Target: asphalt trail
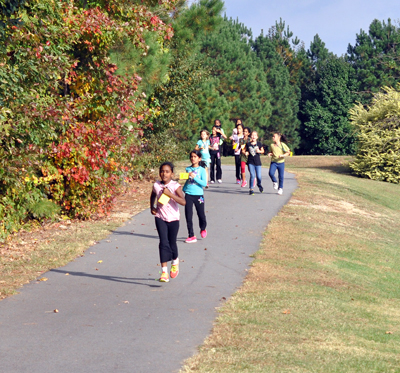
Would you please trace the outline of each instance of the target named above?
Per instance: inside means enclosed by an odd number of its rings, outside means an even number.
[[[286,174],[283,197],[277,195],[268,176],[268,169],[263,169],[264,193],[248,196],[248,189],[234,184],[234,166],[224,166],[223,171],[223,184],[213,184],[205,193],[208,237],[202,240],[198,231],[197,215],[194,219],[198,242],[194,244],[183,243],[188,234],[182,209],[178,241],[181,263],[179,276],[167,284],[155,281],[159,276],[158,239],[153,216],[147,210],[135,216],[107,238],[89,249],[86,254],[65,266],[44,274],[48,281],[39,283],[35,281],[23,287],[20,293],[0,302],[0,373],[56,373],[165,372],[177,372],[185,359],[193,355],[210,332],[217,314],[216,309],[241,285],[251,260],[250,255],[257,251],[267,224],[289,199],[297,184],[292,174]]]

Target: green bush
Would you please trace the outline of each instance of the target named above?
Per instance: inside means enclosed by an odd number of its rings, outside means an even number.
[[[400,83],[396,89],[389,87],[384,87],[382,92],[375,95],[370,106],[366,107],[360,104],[356,105],[350,112],[352,122],[358,130],[357,139],[357,152],[355,160],[350,166],[356,175],[376,180],[396,183],[400,183]]]

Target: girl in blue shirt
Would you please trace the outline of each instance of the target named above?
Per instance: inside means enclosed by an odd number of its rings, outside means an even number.
[[[185,207],[185,215],[187,223],[188,233],[188,238],[184,241],[187,243],[194,243],[198,241],[194,234],[193,223],[193,205],[195,206],[199,221],[201,238],[205,238],[207,234],[206,228],[207,224],[206,220],[203,188],[207,186],[207,177],[205,169],[199,165],[202,159],[200,150],[193,150],[190,154],[190,160],[192,164],[191,166],[186,168],[186,172],[189,173],[189,178],[186,182],[183,188],[185,195],[186,204]]]

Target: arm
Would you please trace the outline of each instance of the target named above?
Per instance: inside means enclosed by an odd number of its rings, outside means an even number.
[[[200,149],[198,144],[196,144],[195,149],[195,150],[199,151]]]
[[[202,170],[200,177],[199,176],[195,176],[193,179],[194,181],[202,187],[206,187],[207,185],[207,183],[206,172],[204,168],[202,168],[203,172]]]
[[[175,192],[177,193],[175,194],[173,193],[167,188],[164,189],[163,193],[174,200],[179,204],[183,206],[186,205],[186,201],[181,187],[179,187]]]
[[[154,207],[154,205],[156,198],[157,197],[155,192],[153,191],[155,190],[153,190],[150,197],[150,211],[152,215],[156,215],[157,211],[157,208]]]
[[[290,155],[290,151],[287,151],[287,152],[281,155],[279,155],[279,158],[283,158],[289,156]]]

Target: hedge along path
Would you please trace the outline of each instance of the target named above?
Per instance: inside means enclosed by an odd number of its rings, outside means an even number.
[[[212,333],[201,348],[199,354],[187,361],[183,372],[389,372],[397,372],[400,365],[400,270],[399,244],[400,240],[400,186],[350,176],[348,165],[349,157],[308,157],[288,158],[289,170],[295,172],[299,185],[290,201],[270,223],[261,246],[243,285],[221,309]]]
[[[183,217],[178,238],[181,263],[179,277],[165,284],[156,281],[159,277],[158,237],[152,215],[146,210],[126,222],[108,237],[86,251],[85,256],[77,259],[63,267],[51,270],[22,289],[21,293],[0,302],[0,323],[2,367],[4,371],[19,371],[42,372],[45,364],[46,371],[68,372],[77,371],[113,372],[139,372],[178,371],[184,360],[195,353],[196,349],[209,334],[218,307],[241,285],[252,255],[259,245],[268,222],[290,198],[291,192],[296,186],[293,175],[288,174],[284,195],[279,197],[267,178],[267,169],[264,169],[265,185],[264,193],[249,197],[248,190],[235,183],[234,166],[224,167],[223,184],[212,185],[205,193],[208,237],[190,245],[184,243],[187,233]]]

